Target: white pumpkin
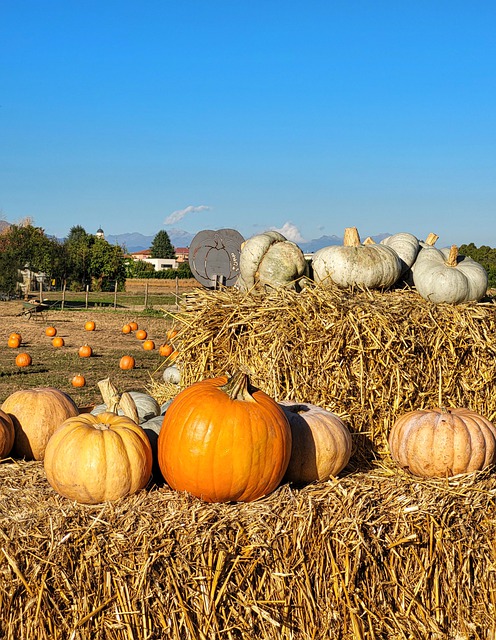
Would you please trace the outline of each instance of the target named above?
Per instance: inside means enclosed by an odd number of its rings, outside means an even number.
[[[458,248],[454,244],[451,248],[439,249],[433,247],[424,247],[420,252],[412,268],[414,285],[417,291],[424,299],[436,303],[448,303],[455,304],[480,300],[486,295],[488,283],[488,276],[484,267],[469,257],[458,255]]]
[[[334,245],[320,249],[313,256],[312,264],[315,281],[325,286],[331,282],[343,288],[358,286],[373,289],[385,289],[391,287],[401,275],[402,265],[399,257],[395,250],[383,244],[367,243],[362,245],[357,229],[353,227],[345,230],[343,245]]]
[[[400,259],[402,268],[400,276],[402,275],[410,269],[414,263],[420,249],[420,242],[418,238],[411,233],[403,232],[399,232],[381,240],[381,244],[391,247],[398,255]]]
[[[165,383],[174,384],[180,385],[181,373],[179,367],[175,364],[169,366],[165,368],[162,376]]]
[[[160,415],[160,406],[154,398],[148,394],[136,391],[130,391],[129,393],[134,401],[135,402],[140,424],[156,416]],[[94,407],[94,408],[91,412],[93,415],[97,415],[106,411],[107,411],[107,404],[101,404]],[[118,411],[118,415],[124,415],[123,409],[119,408]]]

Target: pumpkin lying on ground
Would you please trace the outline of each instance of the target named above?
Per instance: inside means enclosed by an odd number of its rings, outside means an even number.
[[[290,425],[292,434],[292,454],[283,480],[299,484],[327,480],[332,476],[336,476],[347,464],[350,458],[352,449],[352,441],[350,433],[344,422],[335,414],[320,407],[307,403],[296,403],[288,401],[283,401],[279,403],[285,413]]]
[[[422,477],[445,477],[480,470],[496,462],[496,427],[487,419],[467,408],[459,408],[445,409],[437,408],[430,410],[416,410],[403,415],[394,424],[389,435],[389,446],[392,458],[403,468],[408,469],[412,474]]]
[[[57,429],[50,439],[46,448],[44,466],[48,481],[54,490],[68,498],[84,504],[97,504],[102,502],[115,500],[134,493],[145,487],[151,475],[152,465],[152,452],[150,443],[142,428],[129,418],[108,412],[96,416],[89,413],[85,413],[67,420]]]
[[[0,410],[0,459],[6,458],[11,451],[14,443],[15,433],[13,422],[10,416],[2,410]]]
[[[77,405],[69,395],[57,389],[49,387],[40,387],[31,389],[19,390],[8,396],[0,408],[11,417],[14,425],[15,435],[14,445],[12,451],[13,455],[30,460],[42,460],[44,456],[47,442],[57,427],[69,417],[77,416],[79,412]]]
[[[15,362],[18,367],[26,367],[30,365],[31,365],[32,361],[31,355],[26,352],[20,352],[16,357]]]
[[[171,403],[166,412],[158,440],[158,461],[163,476],[170,487],[179,491],[186,491],[208,502],[251,501],[271,492],[279,485],[287,468],[291,453],[291,430],[284,412],[277,402],[261,391],[251,386],[247,374],[239,372],[230,379],[224,376],[197,382],[180,392]]]

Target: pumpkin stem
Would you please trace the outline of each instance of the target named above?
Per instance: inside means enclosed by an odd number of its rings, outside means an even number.
[[[372,245],[376,244],[374,240],[369,236],[363,242],[364,245]]]
[[[98,384],[103,400],[107,407],[107,411],[111,413],[117,414],[120,407],[125,415],[139,424],[139,419],[135,402],[129,393],[125,392],[121,395],[109,378],[99,381]]]
[[[254,388],[250,385],[248,374],[242,371],[238,371],[222,386],[219,388],[223,391],[233,400],[250,401],[254,401],[254,400],[250,392]]]
[[[361,243],[360,238],[358,231],[356,227],[350,227],[345,229],[343,240],[343,246],[360,246]]]
[[[432,232],[430,232],[425,241],[425,244],[429,246],[434,246],[439,237],[438,235]]]
[[[447,259],[446,261],[446,265],[449,266],[453,267],[457,265],[458,251],[458,249],[456,245],[452,245]]]

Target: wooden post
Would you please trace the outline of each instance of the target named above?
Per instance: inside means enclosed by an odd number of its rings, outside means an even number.
[[[87,310],[88,306],[88,302],[89,290],[89,285],[86,285],[85,302],[85,307]]]
[[[144,302],[144,306],[145,310],[147,308],[148,294],[148,282],[146,282],[145,285],[145,291]]]
[[[114,292],[114,310],[116,309],[117,303],[117,280],[115,281]]]
[[[43,285],[42,280],[40,277],[39,286],[39,300],[41,304],[43,301]]]
[[[66,285],[66,280],[64,280],[63,282],[62,295],[61,308],[63,311],[65,303]]]
[[[175,294],[176,298],[176,309],[179,310],[179,286],[178,281],[179,279],[177,275],[175,281],[176,288],[175,286],[176,292]]]

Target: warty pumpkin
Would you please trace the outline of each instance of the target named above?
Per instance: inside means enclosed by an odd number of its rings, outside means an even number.
[[[291,429],[283,410],[274,400],[262,391],[251,386],[247,374],[239,372],[229,379],[224,376],[197,382],[180,392],[173,400],[167,410],[158,440],[158,461],[163,476],[170,487],[179,491],[186,491],[208,502],[251,501],[271,492],[279,485],[285,473],[291,454]]]
[[[351,456],[352,446],[351,434],[343,421],[336,414],[325,409],[309,403],[296,403],[283,400],[280,404],[288,419],[292,434],[292,452],[284,480],[298,484],[309,483],[317,481],[326,481],[332,476],[336,476],[348,463]]]
[[[15,433],[13,422],[11,417],[4,411],[0,409],[0,459],[7,457],[11,451],[14,443]]]
[[[496,461],[496,427],[488,420],[477,413],[466,408],[454,408],[448,409],[437,408],[430,410],[418,410],[409,412],[399,417],[391,429],[388,440],[391,456],[401,467],[409,470],[412,474],[422,477],[445,477],[483,469]]]
[[[332,282],[342,288],[350,288],[356,286],[372,289],[385,289],[390,287],[397,281],[401,274],[402,266],[399,256],[394,249],[383,244],[367,243],[362,244],[356,227],[346,228],[342,245],[334,245],[322,248],[314,254],[312,262],[313,273],[315,281],[325,286]]]
[[[77,405],[69,395],[57,389],[49,387],[40,387],[31,389],[19,390],[9,395],[0,408],[9,414],[13,422],[15,431],[15,439],[13,449],[13,454],[21,458],[23,457],[28,460],[42,460],[44,456],[46,445],[54,431],[65,419],[80,414]]]
[[[96,416],[85,412],[62,423],[52,436],[46,448],[44,463],[47,480],[55,491],[71,500],[86,504],[96,504],[130,495],[145,487],[151,475],[152,465],[152,452],[150,443],[142,428],[127,416],[118,416],[113,413],[103,413]]]

